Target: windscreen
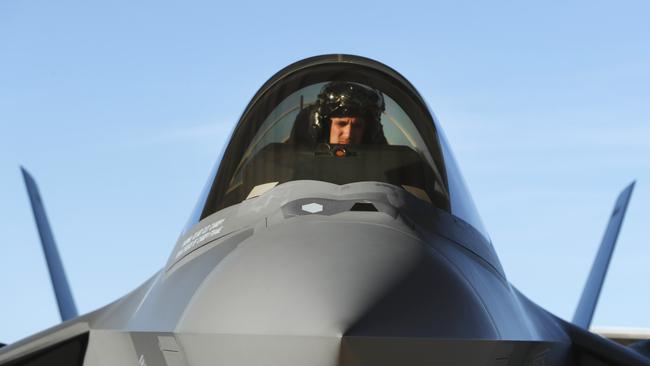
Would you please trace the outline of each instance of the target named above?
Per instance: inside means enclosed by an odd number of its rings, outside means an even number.
[[[349,65],[337,65],[335,72],[296,73],[277,82],[254,98],[241,119],[225,152],[201,216],[205,217],[219,210],[256,197],[282,183],[303,180],[321,181],[341,185],[357,182],[381,182],[400,187],[416,197],[449,212],[449,195],[441,151],[432,118],[421,101],[399,83],[371,72],[346,72]]]

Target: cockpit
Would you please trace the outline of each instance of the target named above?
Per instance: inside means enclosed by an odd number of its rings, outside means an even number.
[[[235,165],[224,183],[223,194],[220,198],[223,206],[229,206],[258,195],[271,186],[297,180],[317,180],[341,185],[361,181],[378,181],[402,187],[422,199],[448,210],[448,195],[440,169],[411,119],[395,100],[378,89],[349,80],[335,80],[311,84],[294,91],[282,100],[264,117]]]
[[[305,180],[328,182],[339,185],[365,181],[386,183],[403,189],[417,198],[439,209],[458,215],[483,233],[482,226],[444,140],[439,134],[434,118],[417,92],[408,81],[391,69],[374,61],[354,56],[330,55],[308,59],[289,66],[272,77],[257,93],[244,112],[231,137],[219,165],[202,194],[190,224],[221,210],[261,195],[276,186],[287,182]]]

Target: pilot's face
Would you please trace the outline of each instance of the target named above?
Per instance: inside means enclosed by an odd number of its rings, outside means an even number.
[[[363,118],[355,117],[332,117],[331,120],[330,139],[329,144],[361,144],[365,130],[365,122]]]

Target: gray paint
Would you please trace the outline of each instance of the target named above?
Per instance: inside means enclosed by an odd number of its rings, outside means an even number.
[[[585,329],[589,328],[606,274],[625,215],[635,184],[633,181],[618,197],[600,246],[585,286],[573,319],[573,323]]]
[[[561,320],[527,299],[507,281],[492,245],[476,224],[466,222],[464,218],[426,204],[399,187],[377,182],[361,182],[341,186],[317,181],[294,181],[279,185],[262,195],[215,213],[183,231],[164,268],[136,290],[107,306],[0,349],[0,364],[5,364],[81,334],[90,333],[84,365],[292,365],[513,365],[568,365],[579,364],[650,365],[643,356]],[[345,56],[325,56],[321,59],[303,61],[287,69],[306,67],[312,62],[355,62],[384,67],[370,60]],[[377,212],[349,211],[356,202],[373,203]],[[323,206],[323,210],[314,214],[300,208],[312,202]],[[452,190],[453,195],[463,195],[462,191]],[[401,77],[394,72],[386,77]]]
[[[36,183],[30,174],[21,166],[21,170],[29,197],[38,231],[41,241],[42,247],[48,268],[61,318],[64,321],[78,316],[76,307],[64,269],[45,210]]]
[[[443,237],[436,228],[454,221],[441,218],[446,214],[427,205],[422,206],[401,188],[375,183],[358,183],[342,186],[319,182],[290,182],[232,208],[222,236],[199,246],[128,296],[86,317],[91,333],[87,365],[105,364],[97,354],[109,349],[137,364],[143,360],[148,365],[204,365],[219,360],[232,364],[304,364],[306,359],[315,365],[395,364],[402,355],[412,355],[412,365],[444,360],[462,363],[480,360],[486,365],[509,364],[504,360],[517,360],[515,364],[534,364],[535,350],[542,347],[548,360],[563,359],[571,342],[560,322],[519,295],[492,264],[467,248],[460,230],[446,230]],[[324,205],[323,215],[299,212],[295,208],[312,200]],[[378,212],[346,212],[357,201],[374,202]],[[200,224],[208,226],[224,217],[217,213]],[[253,208],[254,215],[238,221],[238,215]],[[433,225],[423,227],[422,222],[430,219]],[[123,329],[113,334],[103,329]],[[123,341],[126,333],[131,342]]]

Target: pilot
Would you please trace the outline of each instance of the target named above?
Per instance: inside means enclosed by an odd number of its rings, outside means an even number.
[[[381,92],[367,86],[352,82],[334,81],[327,84],[321,89],[314,107],[314,113],[312,118],[311,131],[313,139],[317,142],[326,142],[330,144],[387,144],[380,121],[381,115],[385,109],[385,104]]]

